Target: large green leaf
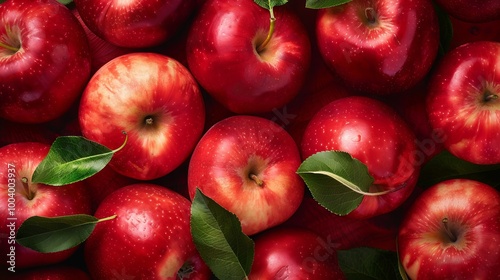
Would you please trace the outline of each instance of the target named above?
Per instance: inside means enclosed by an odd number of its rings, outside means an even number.
[[[500,164],[488,165],[481,165],[472,163],[458,158],[445,150],[434,157],[422,167],[419,179],[418,185],[424,187],[429,187],[444,180],[460,178],[476,180],[492,186],[496,188],[500,188]]]
[[[48,253],[63,251],[77,246],[86,240],[90,235],[98,222],[113,218],[115,216],[99,220],[93,216],[81,214],[76,215],[53,217],[46,217],[34,216],[27,219],[22,223],[17,232],[16,237],[16,241],[21,245],[39,252]]]
[[[321,9],[328,8],[345,4],[352,1],[353,0],[306,0],[306,8],[315,9]]]
[[[373,193],[369,193],[369,189],[373,182],[373,179],[369,173],[367,167],[361,162],[345,152],[339,151],[327,151],[317,153],[307,158],[296,171],[302,178],[306,184],[314,198],[318,203],[333,213],[340,215],[346,215],[358,207],[365,195],[377,195]]]
[[[217,278],[231,280],[231,279],[238,280],[246,279],[249,275],[253,260],[254,254],[254,244],[252,240],[242,232],[241,224],[237,217],[222,207],[213,200],[205,195],[198,189],[197,190],[191,206],[191,231],[195,245],[201,256]]]
[[[60,186],[69,184],[83,180],[95,174],[104,168],[109,162],[115,152],[122,148],[125,143],[119,148],[115,150],[111,150],[100,144],[79,136],[65,136],[56,138],[47,155],[42,162],[38,165],[33,174],[32,179],[32,183],[41,183],[56,186]]]
[[[389,251],[373,248],[362,247],[346,250],[337,250],[339,266],[348,280],[399,280],[403,279],[400,273],[398,265],[398,258],[396,252]]]

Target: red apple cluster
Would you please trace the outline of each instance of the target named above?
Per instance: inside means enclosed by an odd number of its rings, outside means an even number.
[[[340,267],[336,251],[366,246],[398,253],[400,265],[410,279],[499,279],[500,195],[497,188],[481,181],[457,177],[428,186],[419,185],[424,166],[443,152],[477,167],[500,165],[500,1],[416,0],[355,0],[329,8],[311,9],[301,0],[265,9],[252,0],[124,0],[118,1],[76,0],[63,4],[55,0],[0,0],[0,253],[2,279],[33,279],[44,274],[49,279],[211,279],[215,276],[195,246],[191,233],[190,208],[198,189],[239,219],[243,232],[255,242],[255,256],[248,279],[350,279]],[[334,214],[317,203],[297,171],[305,160],[325,151],[344,151],[364,165],[373,181],[358,207],[346,215]],[[107,166],[89,179],[58,187],[32,182],[32,175],[58,136],[81,136],[113,150],[119,148]],[[16,232],[24,221],[33,216],[52,217],[83,214],[111,220],[97,224],[94,231],[81,245],[60,252],[42,253],[16,244]]]

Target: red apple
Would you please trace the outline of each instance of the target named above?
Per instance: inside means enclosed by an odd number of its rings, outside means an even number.
[[[479,41],[495,41],[500,42],[500,19],[486,22],[476,23],[466,22],[450,16],[450,20],[453,28],[453,33],[450,44],[450,50],[464,44]]]
[[[82,19],[91,31],[106,41],[121,47],[140,48],[155,46],[169,39],[188,18],[195,9],[195,1],[175,0],[141,1],[119,1],[97,0],[75,0],[74,2],[79,13]]]
[[[311,120],[305,130],[301,145],[303,160],[317,152],[333,150],[346,152],[367,166],[369,174],[373,177],[374,182],[370,188],[370,192],[393,191],[386,194],[377,196],[365,196],[359,206],[348,215],[354,218],[367,218],[390,212],[399,206],[408,198],[415,186],[419,173],[420,167],[416,158],[417,154],[416,137],[408,126],[394,110],[384,103],[368,97],[354,96],[339,99],[332,102],[323,107]]]
[[[6,234],[1,236],[0,249],[2,256],[7,256],[7,262],[3,261],[1,265],[12,271],[17,269],[59,263],[66,259],[76,251],[77,247],[55,253],[40,253],[17,244],[15,240],[16,233],[21,224],[28,218],[35,215],[49,217],[77,214],[91,214],[89,193],[81,182],[59,187],[55,187],[31,182],[32,175],[37,166],[46,156],[51,146],[47,144],[32,142],[24,142],[6,145],[0,149],[0,218],[3,222],[0,226],[0,232]]]
[[[444,147],[457,157],[478,164],[493,164],[500,163],[500,106],[500,43],[494,42],[481,41],[463,45],[449,52],[442,59],[433,74],[427,101],[427,110],[430,122],[434,130],[441,130],[446,137],[444,141]]]
[[[77,100],[90,76],[90,56],[89,47],[85,33],[77,20],[66,7],[54,0],[29,1],[25,0],[11,0],[0,5],[0,117],[17,122],[30,123],[40,123],[55,119],[68,110],[73,103]]]
[[[255,240],[255,248],[254,261],[249,275],[249,279],[290,279],[313,280],[319,280],[346,279],[338,264],[336,253],[335,249],[329,247],[323,239],[317,234],[304,228],[286,227],[280,226],[261,233]]]
[[[435,2],[448,14],[461,20],[468,22],[485,22],[500,19],[500,1],[496,0],[436,0]]]
[[[329,67],[355,89],[374,94],[383,94],[400,93],[418,83],[429,72],[437,55],[439,40],[439,28],[436,14],[430,0],[376,0],[372,1],[354,0],[349,3],[319,11],[317,22],[317,37],[319,49],[325,61]]]
[[[299,151],[294,141],[288,133],[274,122],[260,117],[239,115],[227,118],[217,123],[206,132],[197,145],[190,160],[188,171],[188,185],[190,198],[193,199],[197,188],[220,205],[237,216],[241,222],[243,232],[249,236],[282,223],[292,215],[300,205],[304,192],[304,183],[296,172],[301,162]]]
[[[192,240],[190,229],[190,201],[186,198],[177,193],[158,185],[142,183],[130,185],[117,190],[104,199],[95,213],[96,218],[104,218],[117,215],[115,219],[102,222],[97,224],[94,230],[85,243],[84,252],[86,265],[93,279],[191,279],[209,279],[211,273],[200,257]]]
[[[196,82],[187,69],[175,60],[159,54],[149,53],[132,53],[115,58],[100,69],[89,82],[83,94],[80,104],[79,118],[83,136],[102,144],[112,149],[119,147],[124,141],[123,130],[128,134],[128,140],[124,148],[114,155],[109,165],[120,174],[140,180],[150,180],[166,175],[184,162],[191,153],[203,131],[205,115],[203,99]]]
[[[88,28],[81,18],[81,17],[76,8],[73,8],[71,11],[79,21],[83,28],[87,37],[89,44],[90,51],[91,57],[91,73],[93,74],[101,67],[112,59],[125,54],[130,53],[135,51],[135,49],[121,47],[114,45],[107,41],[106,41],[99,37]]]
[[[207,0],[200,10],[192,23],[187,42],[187,60],[189,68],[202,87],[218,101],[232,111],[239,114],[267,112],[284,105],[297,95],[305,79],[310,59],[310,43],[306,30],[296,15],[284,7],[274,7],[274,14],[276,19],[274,32],[268,44],[261,45],[266,39],[270,26],[270,12],[259,6],[251,0]]]
[[[476,181],[461,179],[451,179],[437,184],[424,191],[416,200],[405,217],[399,231],[398,238],[399,256],[401,262],[410,279],[500,279],[500,274],[498,267],[500,260],[500,250],[498,250],[498,240],[500,240],[500,193],[490,186]]]

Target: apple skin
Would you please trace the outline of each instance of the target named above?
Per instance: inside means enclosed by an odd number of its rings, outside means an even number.
[[[427,111],[431,125],[435,129],[442,130],[446,138],[443,144],[446,149],[457,157],[478,164],[493,164],[500,163],[500,118],[500,43],[494,42],[481,41],[463,45],[447,53],[442,59],[431,77],[429,93],[427,99]]]
[[[169,39],[188,18],[195,9],[195,1],[173,0],[141,1],[118,1],[96,0],[75,0],[74,2],[79,13],[82,19],[91,31],[104,40],[121,47],[134,48],[142,48],[156,46]]]
[[[450,44],[450,49],[453,49],[464,44],[479,41],[493,41],[500,42],[500,19],[486,22],[476,23],[466,22],[450,16],[450,20],[452,25],[453,31],[453,35]]]
[[[0,5],[0,17],[2,24],[0,28],[0,41],[8,45],[23,47],[13,52],[0,46],[0,99],[0,117],[16,122],[27,123],[40,123],[55,119],[68,110],[73,103],[77,100],[90,76],[90,54],[88,42],[83,29],[67,7],[53,0],[28,1],[24,0],[11,0]]]
[[[437,55],[439,40],[439,27],[437,17],[430,0],[401,0],[395,1],[379,0],[371,1],[355,0],[346,4],[318,11],[316,31],[318,44],[320,52],[328,66],[343,79],[349,86],[366,93],[383,95],[387,94],[402,93],[423,79],[430,70]],[[375,22],[371,23],[367,16],[369,9],[374,11]]]
[[[80,126],[83,136],[113,149],[118,148],[124,141],[123,130],[128,134],[128,140],[124,148],[115,154],[109,165],[120,174],[139,180],[152,180],[168,174],[184,162],[191,153],[203,131],[205,116],[203,98],[196,82],[187,69],[175,60],[159,54],[149,53],[132,53],[115,58],[100,69],[89,82],[81,99],[79,111]]]
[[[241,222],[243,232],[248,235],[252,235],[279,224],[283,222],[293,214],[299,206],[304,194],[304,183],[296,172],[301,162],[299,150],[292,137],[282,128],[273,122],[260,117],[241,115],[225,118],[213,126],[203,135],[196,147],[189,162],[188,175],[188,187],[190,198],[193,199],[197,188],[220,205],[237,216]],[[258,179],[250,179],[253,173]]]
[[[115,219],[102,222],[97,224],[94,230],[85,243],[84,250],[85,263],[93,280],[133,277],[135,279],[177,279],[178,272],[184,264],[193,268],[193,272],[180,279],[209,279],[211,272],[199,255],[192,240],[190,229],[190,210],[191,204],[188,199],[173,191],[159,185],[146,183],[138,183],[121,188],[110,194],[100,205],[95,213],[96,218],[104,218],[117,215]]]
[[[500,274],[498,267],[500,260],[500,253],[497,242],[500,238],[500,193],[490,186],[480,182],[463,179],[451,179],[439,183],[425,190],[416,200],[402,222],[398,236],[398,243],[400,260],[405,270],[411,279],[500,279]],[[448,218],[448,228],[457,239],[454,243],[446,232],[443,219]]]
[[[59,264],[57,265],[52,265],[34,268],[13,273],[4,271],[0,272],[0,276],[4,279],[15,280],[66,280],[70,279],[75,280],[91,280],[91,279],[87,272],[80,268],[63,264]]]
[[[79,182],[61,187],[55,187],[42,184],[31,184],[31,177],[38,164],[45,158],[51,145],[34,142],[23,142],[11,144],[0,148],[0,189],[0,218],[7,222],[0,224],[0,232],[8,233],[12,230],[6,226],[11,222],[15,223],[15,232],[27,218],[35,215],[50,217],[77,214],[91,214],[90,199],[88,191],[83,184]],[[17,244],[11,244],[12,240],[6,235],[1,237],[0,248],[3,257],[10,253],[10,246],[15,246],[15,265],[16,269],[59,263],[67,259],[76,251],[77,247],[54,253],[40,253]],[[15,207],[11,207],[15,214],[11,217],[7,202],[11,198],[8,185],[15,179]],[[29,199],[29,195],[21,180],[24,176],[29,179],[27,186],[33,195],[32,199]],[[10,266],[7,262],[3,262],[1,266]],[[11,221],[12,217],[16,219]]]
[[[219,102],[233,112],[240,114],[251,114],[267,112],[284,105],[297,95],[305,79],[306,73],[309,67],[311,51],[307,32],[302,23],[292,11],[280,6],[274,8],[276,21],[273,36],[263,51],[257,53],[257,47],[267,36],[270,24],[270,13],[250,0],[236,0],[232,1],[218,0],[207,0],[198,13],[191,26],[188,37],[186,48],[189,68],[202,87]]]
[[[446,13],[463,21],[468,22],[474,22],[478,23],[496,20],[500,20],[500,2],[496,0],[435,0],[436,4],[438,4]]]
[[[420,171],[420,167],[415,159],[415,155],[417,151],[416,138],[413,132],[397,113],[387,105],[372,98],[360,96],[352,96],[338,99],[324,106],[311,120],[305,130],[301,145],[302,158],[305,159],[318,152],[333,150],[346,152],[367,166],[369,174],[374,178],[374,184],[369,188],[371,192],[394,190],[389,193],[377,196],[365,196],[359,206],[347,215],[351,217],[361,219],[369,218],[392,211],[403,203],[411,194],[415,186]]]
[[[338,264],[336,251],[326,247],[322,239],[318,234],[303,228],[278,226],[263,232],[255,238],[255,255],[250,274],[248,279],[286,279],[319,280],[346,279]]]

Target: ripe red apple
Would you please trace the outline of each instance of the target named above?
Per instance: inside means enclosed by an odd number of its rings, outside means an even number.
[[[196,2],[195,1],[173,0],[164,0],[144,2],[145,1],[116,1],[110,2],[106,0],[75,0],[74,2],[79,13],[82,19],[91,31],[106,41],[121,47],[140,48],[155,46],[167,40],[175,33],[194,11]]]
[[[400,93],[418,83],[429,71],[437,55],[439,40],[439,29],[437,17],[430,0],[398,0],[394,1],[382,0],[367,1],[359,0],[354,0],[346,4],[326,9],[322,9],[318,12],[317,27],[317,37],[319,49],[325,61],[329,67],[355,89],[374,94],[383,94]]]
[[[83,29],[68,8],[54,0],[29,1],[25,0],[11,0],[0,5],[0,117],[16,122],[31,123],[40,123],[55,119],[67,111],[79,96],[90,76],[90,55],[88,42]]]
[[[427,109],[431,126],[442,131],[446,137],[444,147],[457,157],[478,164],[493,164],[500,163],[500,106],[500,43],[494,42],[481,41],[463,45],[447,53],[442,59],[431,77],[430,87],[427,102]]]
[[[373,177],[374,182],[370,188],[370,192],[378,192],[392,190],[392,192],[377,196],[365,196],[359,206],[348,215],[354,218],[367,218],[390,212],[399,206],[408,198],[415,186],[419,173],[420,167],[415,157],[417,154],[416,137],[408,126],[394,110],[384,103],[368,97],[354,96],[339,99],[332,102],[323,107],[311,120],[305,130],[301,145],[303,160],[317,152],[333,150],[346,152],[367,166],[369,174]]]
[[[280,226],[266,231],[257,236],[255,240],[255,248],[254,261],[249,275],[249,279],[288,279],[319,280],[346,279],[338,264],[336,253],[335,249],[328,246],[321,236],[313,232],[306,229],[295,227],[286,227]]]
[[[75,280],[91,280],[91,279],[87,272],[80,268],[63,264],[59,264],[57,265],[53,265],[34,268],[13,273],[1,271],[0,275],[2,279],[17,280],[66,280],[70,279]]]
[[[500,1],[494,0],[436,0],[436,4],[443,8],[446,13],[461,20],[468,22],[485,22],[500,19]]]
[[[490,186],[476,181],[461,179],[451,179],[437,184],[424,191],[416,200],[403,220],[398,236],[398,243],[400,260],[410,279],[500,279],[500,274],[498,267],[500,260],[500,252],[497,241],[500,240],[500,193]]]
[[[114,45],[109,42],[104,40],[91,31],[83,21],[77,9],[73,8],[71,10],[74,15],[78,20],[82,26],[86,34],[89,45],[91,57],[91,73],[92,75],[101,67],[112,59],[125,54],[130,53],[135,51],[135,49],[121,47]]]
[[[218,101],[232,111],[239,114],[267,112],[284,105],[297,95],[305,79],[310,59],[310,43],[306,30],[296,15],[284,7],[274,7],[275,23],[275,28],[269,43],[263,45],[270,28],[270,15],[269,11],[259,6],[252,0],[236,0],[232,1],[218,0],[207,0],[200,10],[192,23],[187,42],[187,60],[189,68],[202,87]]]
[[[91,214],[89,193],[81,182],[59,187],[55,187],[42,184],[32,184],[31,179],[32,175],[37,166],[46,156],[51,146],[47,144],[32,142],[24,142],[6,145],[0,149],[0,218],[3,222],[0,226],[0,232],[6,234],[1,236],[0,249],[2,256],[7,256],[7,261],[2,262],[2,266],[16,270],[23,268],[52,264],[61,262],[69,257],[76,251],[77,247],[54,253],[40,253],[17,244],[15,240],[16,233],[21,224],[28,218],[35,215],[48,217],[78,214]]]
[[[190,160],[188,171],[188,185],[190,198],[193,199],[197,188],[220,205],[237,216],[241,222],[243,232],[249,236],[281,223],[290,217],[300,205],[304,192],[304,183],[296,172],[301,162],[299,151],[294,141],[288,133],[274,122],[260,117],[239,115],[227,118],[215,124],[204,134],[195,149]]]
[[[486,22],[476,23],[466,22],[450,16],[450,20],[453,28],[453,33],[450,44],[450,50],[464,44],[479,41],[495,41],[500,42],[500,19],[495,20]]]
[[[196,82],[187,69],[175,60],[159,54],[149,53],[132,53],[115,58],[100,69],[89,82],[83,94],[80,104],[79,118],[83,136],[102,144],[112,149],[118,148],[124,141],[123,130],[128,134],[128,140],[124,148],[115,154],[109,164],[120,174],[137,179],[150,180],[166,175],[185,161],[191,153],[203,131],[205,115],[203,99]]]
[[[142,183],[130,185],[117,190],[104,199],[95,213],[96,218],[104,218],[117,215],[115,219],[98,223],[92,233],[86,241],[84,247],[85,263],[93,279],[130,279],[209,279],[211,273],[200,257],[192,240],[190,229],[190,201],[186,198],[177,193],[159,185]]]

